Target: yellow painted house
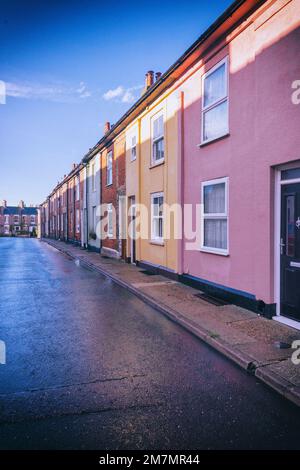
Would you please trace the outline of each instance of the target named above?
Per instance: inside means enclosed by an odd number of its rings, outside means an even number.
[[[175,240],[173,224],[168,216],[167,207],[179,202],[178,168],[179,162],[178,147],[180,143],[178,139],[178,127],[180,116],[180,96],[176,90],[167,89],[150,104],[145,106],[132,122],[126,127],[126,190],[128,210],[127,256],[131,262],[137,262],[142,266],[156,269],[167,275],[178,273],[179,240]],[[152,76],[153,72],[147,72],[146,81],[153,87]],[[138,236],[136,240],[134,234]]]

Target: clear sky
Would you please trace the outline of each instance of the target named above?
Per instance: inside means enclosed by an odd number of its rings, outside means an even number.
[[[6,104],[0,104],[0,199],[5,199],[12,205],[23,199],[28,205],[42,202],[54,186],[70,169],[73,162],[79,162],[90,147],[94,146],[103,134],[104,121],[116,122],[140,95],[146,71],[151,70],[164,72],[232,2],[231,0],[165,1],[135,1],[128,2],[92,0],[0,0],[0,79],[6,83]]]

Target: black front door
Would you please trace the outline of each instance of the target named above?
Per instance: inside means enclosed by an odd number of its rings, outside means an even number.
[[[281,253],[280,260],[281,266],[280,270],[281,276],[281,314],[292,319],[300,320],[300,183],[296,183],[281,186],[281,241],[280,245]]]

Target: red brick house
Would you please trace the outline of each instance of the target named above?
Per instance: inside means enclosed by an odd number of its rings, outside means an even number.
[[[125,164],[125,133],[120,133],[115,140],[107,142],[104,148],[101,152],[101,198],[102,210],[104,214],[102,221],[102,238],[101,253],[106,255],[125,259],[126,255],[125,250],[125,240],[122,240],[121,234],[122,230],[122,220],[125,214],[123,212],[126,193]]]

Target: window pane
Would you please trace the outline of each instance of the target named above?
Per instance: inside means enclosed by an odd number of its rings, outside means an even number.
[[[163,221],[162,217],[158,219],[158,237],[161,238],[163,237]]]
[[[207,214],[221,213],[225,213],[225,182],[223,183],[215,184],[204,187],[204,213]]]
[[[216,138],[225,134],[228,132],[228,101],[226,100],[203,114],[203,141],[204,141]]]
[[[296,178],[300,178],[300,168],[297,168],[293,169],[285,170],[281,171],[281,179],[283,180],[287,180]]]
[[[153,121],[153,138],[155,139],[160,137],[163,136],[163,114]]]
[[[153,143],[153,160],[154,162],[157,161],[164,159],[164,140],[162,137],[161,139]]]
[[[204,107],[208,106],[223,98],[227,95],[226,87],[225,64],[224,62],[223,64],[207,77],[204,80]]]
[[[295,255],[295,195],[291,195],[286,197],[286,255],[289,256],[294,257]]]
[[[204,219],[204,246],[212,248],[227,249],[227,219]]]

